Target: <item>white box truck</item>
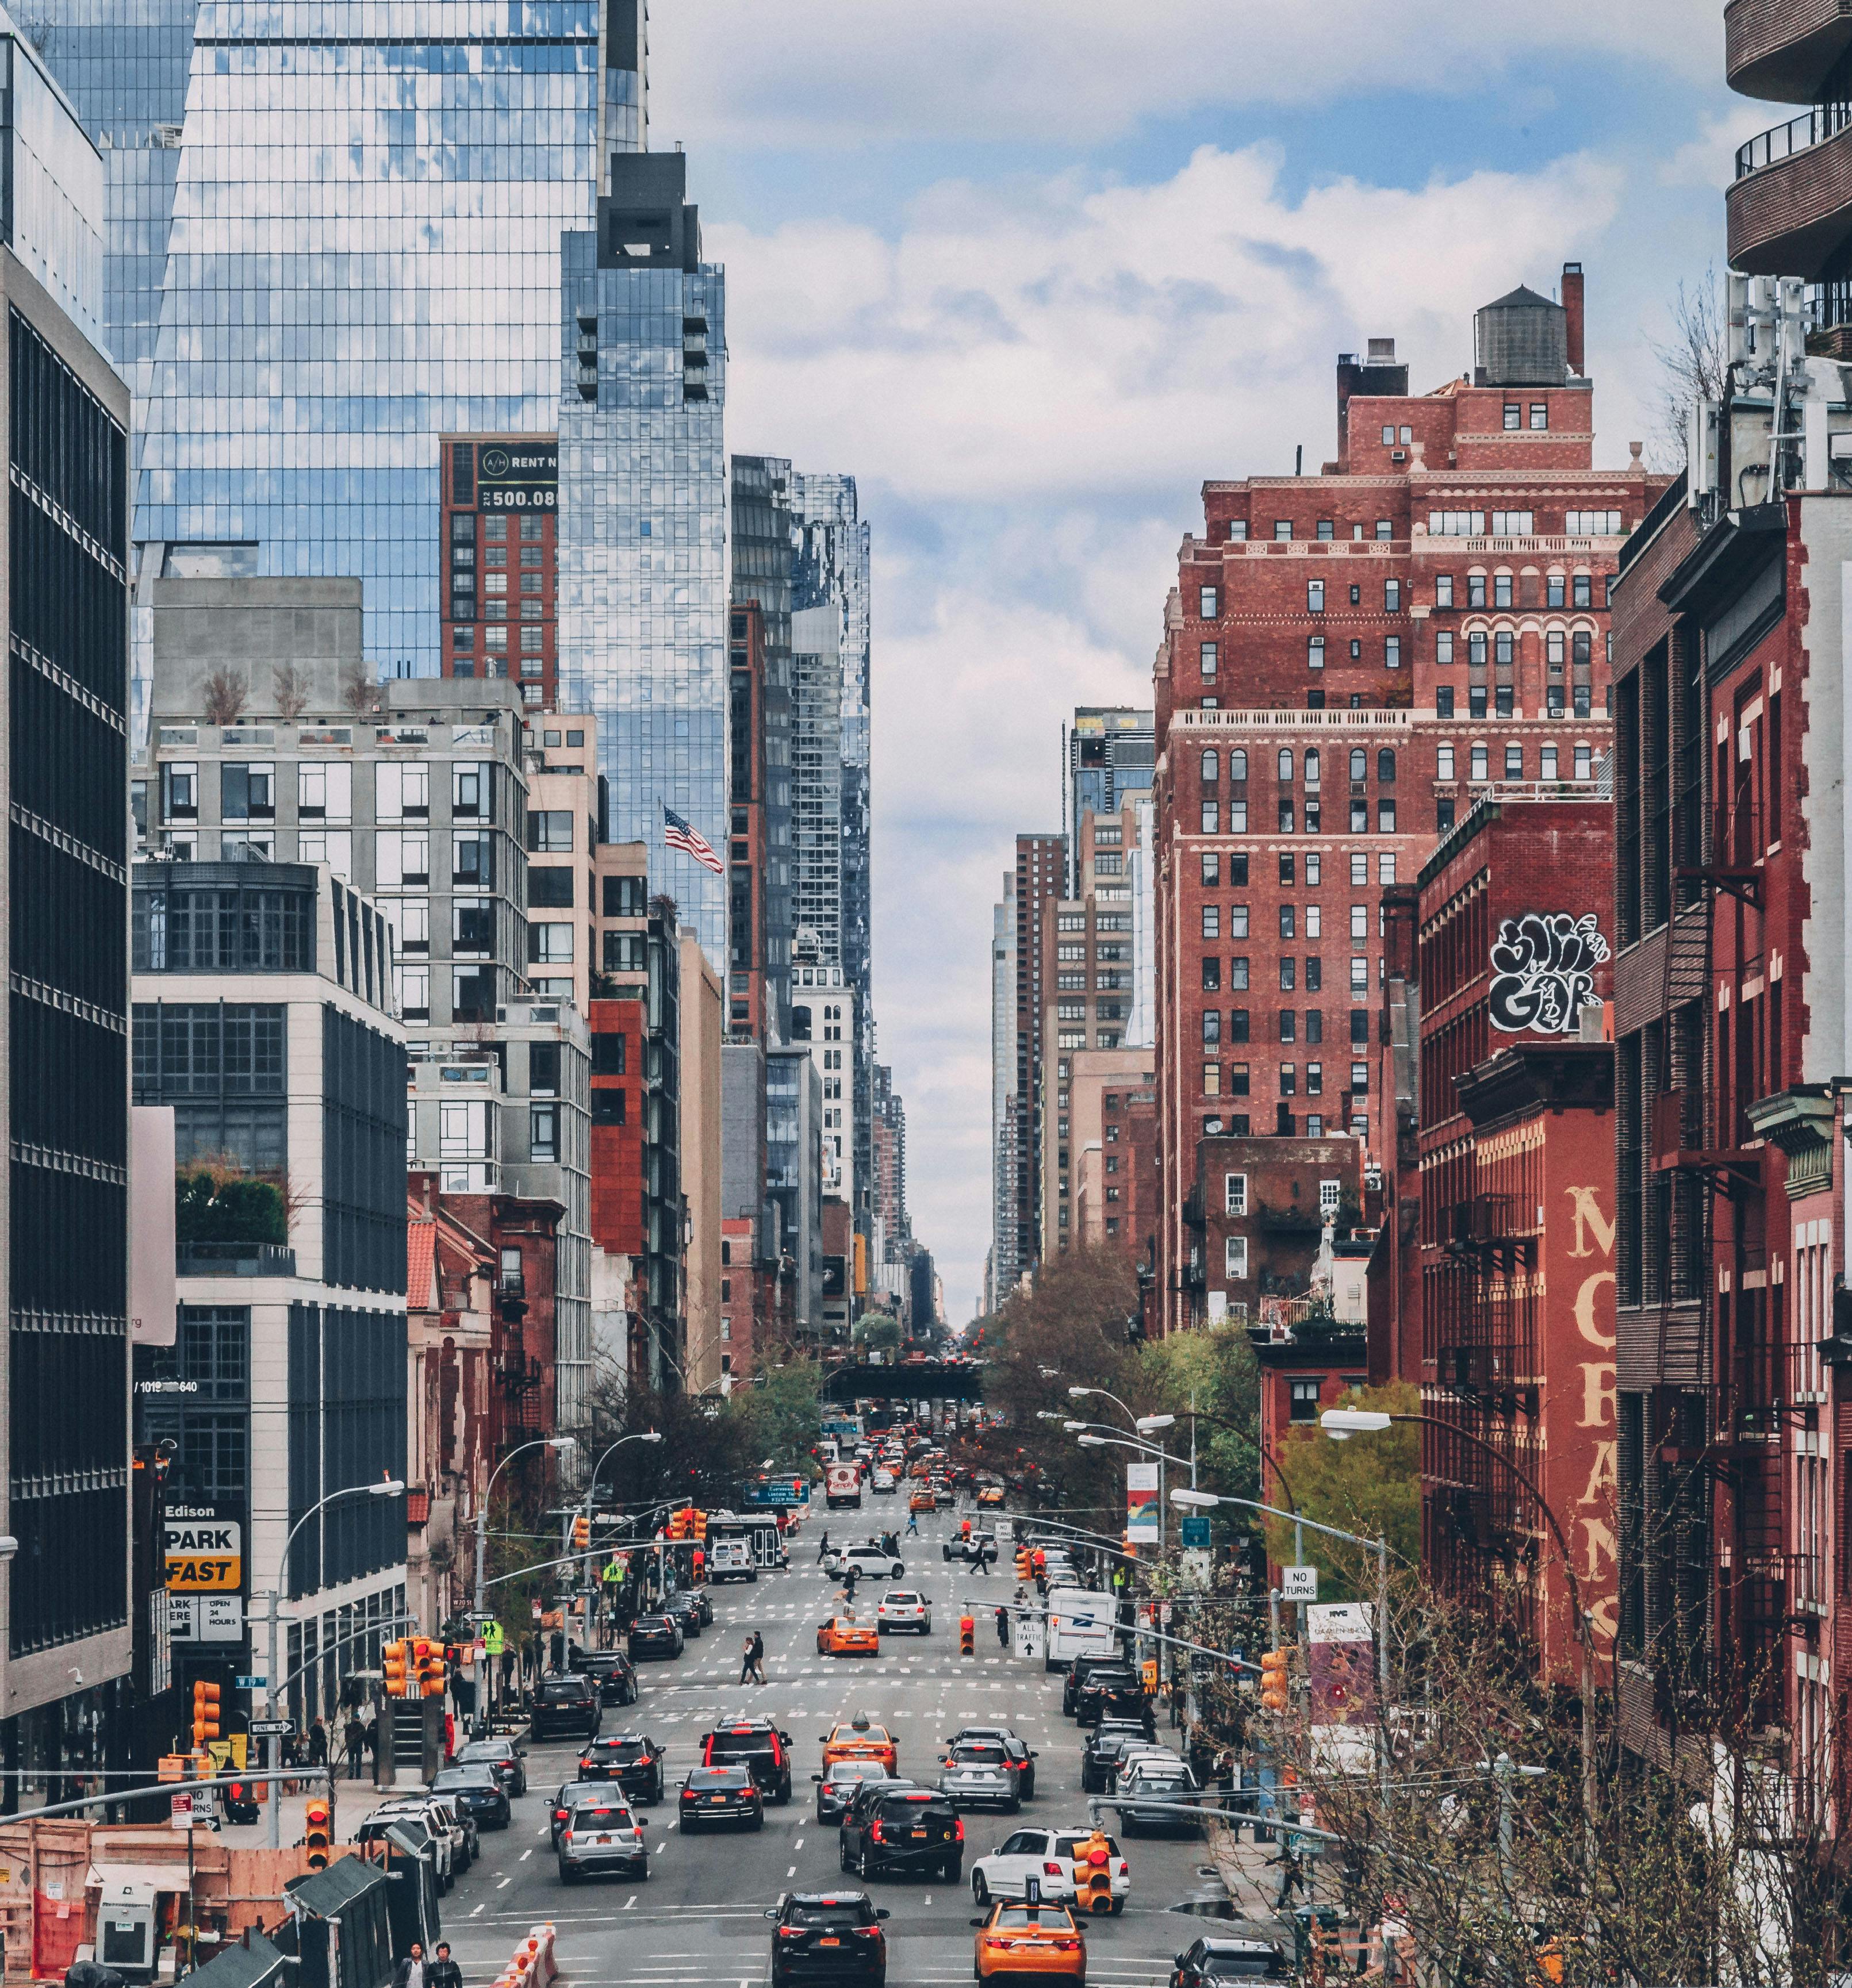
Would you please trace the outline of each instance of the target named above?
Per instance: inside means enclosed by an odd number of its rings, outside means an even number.
[[[1116,1601],[1110,1593],[1069,1587],[1051,1588],[1047,1598],[1048,1620],[1044,1669],[1051,1671],[1066,1668],[1077,1656],[1112,1655],[1119,1649]]]
[[[862,1474],[859,1466],[853,1462],[832,1462],[825,1466],[826,1506],[832,1510],[845,1506],[858,1509],[862,1503]]]

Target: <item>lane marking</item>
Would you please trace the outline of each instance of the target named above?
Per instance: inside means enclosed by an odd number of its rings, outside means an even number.
[[[513,1882],[513,1878],[503,1878],[499,1883],[497,1888],[506,1888]]]
[[[486,1909],[486,1902],[485,1901],[476,1906],[469,1915],[472,1919],[479,1915]]]

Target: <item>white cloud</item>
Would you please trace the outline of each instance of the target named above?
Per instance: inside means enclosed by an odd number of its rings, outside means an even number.
[[[1547,289],[1568,255],[1588,263],[1593,367],[1637,376],[1627,343],[1646,319],[1633,252],[1602,254],[1624,223],[1619,170],[1579,155],[1528,174],[1481,172],[1406,191],[1342,180],[1289,199],[1271,150],[1202,148],[1160,183],[1104,185],[1077,174],[1001,186],[943,183],[916,200],[892,239],[838,220],[798,218],[765,235],[709,221],[708,245],[729,270],[730,445],[856,473],[878,546],[875,734],[875,1016],[909,1113],[909,1195],[919,1235],[938,1254],[955,1313],[970,1307],[989,1240],[988,950],[991,909],[1015,832],[1058,824],[1058,727],[1078,702],[1149,702],[1149,669],[1180,535],[1200,522],[1203,478],[1289,471],[1298,442],[1312,468],[1335,448],[1334,357],[1373,334],[1394,334],[1419,389],[1437,384],[1469,363],[1471,311],[1522,279]],[[1625,460],[1627,435],[1642,432],[1630,401],[1603,385],[1602,459]]]
[[[972,140],[1092,145],[1153,119],[1259,103],[1305,106],[1381,92],[1506,90],[1523,67],[1559,56],[1582,72],[1629,59],[1708,81],[1721,72],[1721,10],[1680,0],[1561,0],[1546,8],[1519,0],[1400,0],[1397,5],[1263,0],[1205,7],[1197,0],[808,0],[777,6],[762,0],[710,0],[657,8],[650,23],[653,111],[659,127],[692,146],[716,142],[802,150]]]

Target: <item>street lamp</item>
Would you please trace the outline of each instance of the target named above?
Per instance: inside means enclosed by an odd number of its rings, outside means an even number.
[[[281,1584],[286,1576],[289,1557],[294,1540],[303,1527],[332,1503],[354,1496],[391,1496],[402,1495],[407,1488],[402,1480],[386,1479],[382,1481],[348,1486],[330,1493],[302,1515],[287,1533],[279,1560],[276,1581],[269,1591],[269,1649],[265,1682],[266,1721],[274,1723],[278,1694],[279,1604]],[[280,1848],[280,1785],[273,1782],[268,1807],[268,1844],[272,1850]],[[278,1736],[273,1732],[266,1736],[266,1767],[273,1775],[278,1767]]]
[[[1128,1405],[1116,1395],[1104,1388],[1075,1384],[1070,1386],[1068,1391],[1071,1398],[1078,1400],[1095,1396],[1111,1401],[1124,1414],[1129,1424],[1135,1424],[1137,1418]]]
[[[587,1523],[587,1538],[598,1479],[606,1460],[626,1442],[638,1441],[655,1444],[664,1441],[661,1432],[649,1430],[621,1436],[608,1446],[598,1459],[587,1483],[584,1509]],[[593,1596],[598,1604],[596,1631],[601,1641],[602,1600],[602,1583],[593,1583]]]
[[[1163,1466],[1167,1460],[1186,1468],[1185,1459],[1170,1456],[1161,1447],[1138,1437],[1129,1436],[1112,1431],[1111,1425],[1078,1425],[1071,1423],[1067,1426],[1087,1432],[1078,1433],[1075,1439],[1080,1445],[1089,1447],[1116,1446],[1134,1449],[1156,1459],[1158,1473],[1159,1556],[1162,1558],[1165,1545]],[[1102,1434],[1096,1432],[1103,1428],[1109,1432]],[[1193,1463],[1188,1466],[1194,1476]]]
[[[1595,1783],[1593,1728],[1594,1662],[1592,1617],[1585,1606],[1569,1547],[1556,1516],[1534,1482],[1495,1445],[1455,1424],[1425,1413],[1395,1413],[1377,1410],[1334,1408],[1322,1412],[1319,1424],[1333,1440],[1346,1440],[1353,1435],[1382,1432],[1397,1422],[1435,1426],[1485,1454],[1505,1469],[1535,1502],[1550,1527],[1561,1557],[1580,1648],[1582,1793],[1584,1808],[1585,1864],[1590,1898],[1593,1891]]]
[[[496,1465],[485,1487],[476,1513],[476,1564],[473,1614],[479,1618],[484,1611],[486,1518],[493,1485],[502,1470],[516,1457],[534,1448],[546,1448],[560,1452],[576,1448],[576,1439],[570,1434],[551,1438],[536,1439],[516,1446]]]
[[[1175,1415],[1166,1413],[1137,1418],[1135,1425],[1137,1432],[1143,1435],[1174,1426],[1176,1420]]]

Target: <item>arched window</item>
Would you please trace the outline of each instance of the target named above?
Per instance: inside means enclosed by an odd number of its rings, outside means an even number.
[[[1321,783],[1321,766],[1320,755],[1317,749],[1309,749],[1304,754],[1304,783],[1309,788],[1319,786]]]
[[[1293,753],[1290,749],[1281,749],[1278,754],[1278,778],[1282,784],[1291,784],[1295,776],[1295,762]]]
[[[1202,752],[1200,761],[1200,778],[1205,786],[1217,784],[1219,779],[1219,756],[1216,749],[1210,749]]]
[[[1235,749],[1229,753],[1229,778],[1231,782],[1245,783],[1248,777],[1247,755],[1244,749]]]
[[[1367,754],[1363,748],[1353,748],[1349,756],[1349,778],[1353,782],[1359,783],[1366,779],[1367,766]]]
[[[1380,749],[1377,756],[1377,777],[1380,783],[1393,784],[1396,779],[1396,756],[1393,749]]]

